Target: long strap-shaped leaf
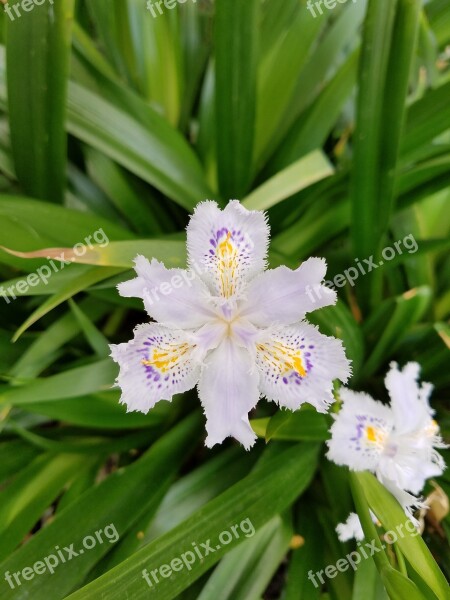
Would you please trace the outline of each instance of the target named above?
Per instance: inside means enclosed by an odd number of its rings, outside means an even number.
[[[156,510],[173,477],[196,443],[200,420],[197,413],[188,417],[160,439],[138,460],[128,467],[120,469],[98,485],[89,490],[59,513],[51,523],[2,563],[2,572],[16,572],[53,554],[54,558],[49,561],[54,564],[58,556],[57,549],[61,549],[63,558],[68,556],[64,549],[72,545],[78,555],[72,556],[71,560],[61,561],[51,574],[50,569],[12,589],[4,582],[2,589],[2,600],[18,600],[28,598],[39,600],[51,598],[55,600],[64,598],[76,585],[80,585],[90,570],[113,546],[103,534],[103,543],[98,543],[89,550],[83,550],[82,542],[86,536],[92,535],[111,524],[122,538],[144,511]]]
[[[248,476],[202,508],[181,524],[156,540],[106,574],[70,596],[70,600],[88,600],[102,598],[117,600],[128,597],[134,600],[153,598],[160,600],[169,600],[175,597],[216,563],[228,551],[247,538],[241,536],[217,547],[220,534],[245,520],[249,520],[256,531],[295,500],[309,484],[316,467],[318,445],[294,445],[266,462]],[[151,571],[193,549],[192,543],[197,543],[199,547],[210,538],[213,551],[192,563],[190,571],[186,568],[173,573],[170,578],[159,578],[159,583],[149,587],[142,577],[142,569]]]
[[[217,0],[216,7],[215,42],[216,74],[215,104],[216,110],[216,131],[219,182],[221,194],[224,199],[240,198],[248,189],[253,147],[255,112],[256,84],[257,25],[259,0]]]
[[[102,152],[133,173],[153,185],[170,198],[188,210],[192,210],[199,201],[210,197],[210,192],[205,180],[199,161],[181,135],[175,130],[159,115],[131,93],[124,92],[121,97],[123,104],[128,103],[125,109],[121,109],[76,83],[70,82],[69,88],[67,128],[70,133]],[[139,121],[131,113],[133,110],[141,112]],[[113,86],[116,93],[120,95],[120,89]]]
[[[444,600],[448,598],[449,587],[440,569],[420,535],[410,533],[407,525],[408,519],[399,503],[377,480],[370,472],[351,473],[352,489],[360,518],[367,538],[377,540],[373,525],[368,514],[367,505],[371,508],[386,530],[393,532],[397,537],[396,543],[409,564],[436,595],[439,600]],[[373,555],[385,583],[389,586],[390,596],[396,600],[419,597],[418,592],[414,591],[412,582],[401,576],[399,572],[395,573],[389,566],[388,561],[384,553],[380,552]],[[398,590],[398,594],[390,593],[394,590]]]
[[[387,229],[394,193],[394,179],[405,112],[405,107],[412,60],[417,36],[420,6],[420,0],[392,0],[388,2],[370,0],[364,30],[359,79],[359,90],[355,139],[354,165],[351,196],[353,216],[351,228],[355,255],[361,258],[378,254],[383,236]],[[366,308],[377,299],[374,293],[374,282],[379,283],[379,277],[370,276],[362,280],[358,288],[361,304]]]
[[[10,132],[16,172],[23,189],[31,196],[62,203],[65,184],[66,154],[65,113],[70,41],[70,24],[74,0],[46,0],[43,4],[35,5],[24,14],[23,3],[17,2],[9,6],[10,18],[6,19],[7,25],[7,72]]]

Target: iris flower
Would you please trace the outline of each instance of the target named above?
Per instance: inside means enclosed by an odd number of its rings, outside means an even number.
[[[237,201],[230,201],[223,211],[212,200],[198,204],[187,229],[188,269],[168,269],[160,262],[139,256],[134,260],[137,277],[118,286],[121,296],[141,298],[148,314],[155,322],[138,325],[130,342],[112,346],[112,357],[121,366],[117,381],[122,391],[121,401],[129,411],[147,412],[160,400],[171,400],[174,394],[186,392],[197,385],[200,399],[206,416],[207,447],[221,442],[231,435],[248,449],[256,439],[247,416],[262,396],[294,411],[305,402],[314,405],[319,412],[326,412],[332,400],[332,381],[337,378],[345,382],[351,371],[340,340],[322,335],[317,328],[303,321],[306,313],[336,302],[336,294],[321,284],[326,272],[325,259],[311,258],[294,271],[284,266],[266,271],[269,229],[265,212],[248,211]],[[311,299],[306,292],[312,287],[324,292]]]
[[[412,512],[414,508],[424,506],[417,496],[421,492],[428,478],[441,475],[445,468],[444,460],[435,448],[445,448],[439,433],[439,428],[433,417],[433,413],[428,400],[432,390],[432,385],[428,383],[418,384],[420,366],[416,363],[409,363],[400,371],[396,363],[393,363],[384,381],[391,400],[390,406],[374,400],[368,394],[354,392],[342,387],[340,393],[343,403],[341,410],[336,416],[331,431],[331,438],[327,443],[329,447],[328,457],[339,465],[345,465],[354,471],[369,470],[376,474],[379,480],[398,500],[412,520]],[[350,520],[349,529],[354,528],[355,522]]]

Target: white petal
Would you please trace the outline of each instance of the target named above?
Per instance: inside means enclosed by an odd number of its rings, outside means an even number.
[[[200,361],[203,365],[203,360],[208,351],[215,349],[217,347],[227,334],[228,327],[224,321],[217,320],[213,320],[195,331],[196,332],[186,332],[188,339],[195,347],[193,354],[194,359]]]
[[[379,473],[377,473],[377,477],[380,481],[397,500],[405,511],[405,513],[417,527],[419,523],[413,516],[414,511],[419,508],[425,508],[426,504],[419,498],[409,493],[400,487],[393,481]]]
[[[257,365],[260,372],[260,389],[261,393],[281,406],[296,410],[305,402],[312,404],[319,412],[326,412],[332,400],[333,379],[347,380],[351,371],[349,362],[346,357],[340,340],[322,335],[316,327],[306,323],[302,323],[294,326],[275,328],[260,335],[256,344],[257,352]]]
[[[428,425],[431,420],[432,411],[428,402],[428,396],[431,394],[432,388],[431,384],[425,384],[421,387],[418,383],[420,371],[420,364],[411,362],[406,365],[403,370],[399,370],[396,363],[392,363],[390,370],[385,379],[385,385],[389,393],[391,400],[391,404],[396,424],[396,432],[399,434],[411,433],[421,429]]]
[[[161,263],[154,259],[150,262],[144,256],[138,256],[135,261],[135,267],[138,277],[130,281],[119,284],[118,289],[122,296],[143,298],[145,308],[150,317],[167,326],[184,329],[195,328],[214,318],[215,314],[212,307],[210,293],[196,272],[176,268],[168,269]]]
[[[365,537],[360,521],[359,516],[355,513],[350,513],[348,518],[346,522],[337,525],[336,530],[338,537],[341,542],[346,542],[352,539],[356,539],[358,541],[362,541]]]
[[[200,399],[202,403],[207,420],[206,427],[208,434],[206,445],[211,448],[214,444],[220,443],[228,436],[234,437],[248,449],[253,445],[256,437],[249,423],[248,416],[249,411],[257,404],[259,398],[258,389],[258,376],[249,354],[244,348],[240,347],[229,338],[225,338],[217,349],[210,352],[206,358],[198,386]]]
[[[443,459],[433,448],[431,438],[427,444],[422,439],[419,445],[414,437],[408,436],[396,436],[394,432],[389,438],[389,443],[382,457],[378,466],[378,472],[394,483],[398,488],[409,491],[414,494],[419,494],[422,490],[427,479],[431,477],[440,476],[446,467]]]
[[[339,465],[345,465],[354,470],[368,470],[375,471],[380,461],[384,448],[385,441],[393,427],[393,416],[390,408],[372,399],[368,394],[354,392],[345,388],[341,388],[340,395],[343,401],[343,406],[338,414],[334,415],[335,419],[330,431],[332,438],[326,442],[329,448],[327,457]]]
[[[200,374],[200,363],[193,359],[194,346],[190,344],[186,335],[182,332],[176,332],[156,324],[141,324],[135,330],[134,339],[129,342],[110,346],[112,359],[119,364],[120,370],[116,383],[122,390],[121,402],[127,405],[128,411],[138,411],[146,413],[160,400],[171,400],[174,394],[185,392],[193,388],[198,381]]]
[[[154,276],[154,269],[148,259],[141,255],[137,255],[134,261],[134,268],[138,276],[134,279],[121,283],[117,286],[120,295],[124,297],[137,297],[143,299],[145,293],[148,288],[153,286],[152,280]]]
[[[247,281],[265,268],[269,236],[269,229],[265,213],[261,211],[248,211],[236,200],[230,202],[222,212],[216,202],[208,201],[198,204],[187,228],[187,241],[189,265],[202,272],[202,277],[209,287],[212,293],[225,298],[229,298],[242,291]]]
[[[415,493],[420,493],[425,483],[425,479],[422,475],[420,462],[415,455],[409,453],[410,448],[406,446],[400,450],[395,443],[395,438],[391,435],[389,446],[394,449],[391,456],[385,452],[382,456],[378,465],[377,470],[378,475],[393,482],[397,488],[409,491]]]
[[[337,296],[334,291],[321,284],[326,272],[326,260],[319,258],[311,258],[306,261],[296,270],[292,270],[284,266],[279,267],[273,270],[268,270],[258,276],[250,283],[246,292],[246,299],[243,304],[241,314],[257,326],[264,327],[276,324],[283,325],[289,325],[302,320],[307,313],[323,307],[335,304]]]

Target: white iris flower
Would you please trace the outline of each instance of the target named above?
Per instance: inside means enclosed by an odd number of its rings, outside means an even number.
[[[223,211],[212,200],[198,204],[187,229],[188,269],[167,269],[162,263],[139,256],[135,260],[137,278],[118,285],[121,296],[142,298],[148,315],[158,323],[142,324],[135,329],[134,340],[111,347],[113,359],[121,366],[117,382],[122,390],[121,402],[126,404],[129,411],[148,412],[160,399],[171,400],[174,394],[185,392],[198,385],[199,396],[207,419],[207,447],[221,442],[232,435],[248,449],[256,438],[247,415],[262,396],[294,411],[306,401],[325,413],[332,401],[332,381],[337,378],[345,382],[351,372],[340,340],[322,335],[314,326],[303,321],[306,313],[337,302],[335,293],[321,285],[326,271],[325,259],[311,258],[294,271],[284,266],[265,271],[269,234],[266,214],[260,211],[248,211],[237,201],[231,201]],[[322,292],[312,298],[306,293],[311,287]]]
[[[428,478],[441,475],[445,468],[444,459],[435,449],[446,447],[439,434],[439,429],[428,401],[433,386],[428,383],[418,384],[420,366],[416,363],[409,363],[400,371],[396,363],[392,363],[391,368],[384,381],[391,401],[390,407],[374,400],[368,395],[343,388],[339,391],[343,402],[341,410],[336,416],[331,431],[331,438],[327,443],[329,447],[328,458],[339,465],[345,465],[354,471],[368,470],[375,473],[380,482],[397,498],[410,518],[415,507],[424,506],[416,495],[420,494]],[[354,520],[349,523],[348,531],[355,528]]]

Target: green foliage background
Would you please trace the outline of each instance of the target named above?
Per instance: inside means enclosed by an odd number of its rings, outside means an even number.
[[[108,356],[108,343],[129,340],[134,325],[144,320],[140,302],[117,295],[115,284],[131,277],[132,258],[139,252],[174,266],[185,265],[185,226],[196,203],[204,199],[240,198],[247,208],[268,210],[272,234],[270,264],[295,266],[312,254],[328,258],[329,279],[370,255],[379,263],[381,249],[412,233],[418,244],[417,253],[404,252],[389,263],[339,290],[339,303],[312,316],[323,332],[342,338],[354,366],[351,386],[385,398],[382,382],[390,360],[421,362],[423,379],[435,385],[433,401],[445,437],[450,433],[449,407],[450,219],[450,6],[447,0],[359,0],[338,5],[314,19],[303,0],[188,0],[154,19],[142,0],[54,0],[12,19],[3,13],[0,56],[0,268],[4,291],[61,253],[102,227],[111,244],[94,248],[43,283],[0,297],[0,597],[7,599],[181,598],[256,600],[263,598],[360,600],[448,598],[448,587],[440,568],[450,576],[449,516],[439,525],[426,523],[424,539],[408,537],[391,549],[327,582],[326,590],[315,589],[306,576],[345,556],[353,546],[339,544],[333,529],[356,505],[368,536],[376,534],[366,512],[370,505],[387,529],[396,527],[405,517],[388,493],[368,474],[353,476],[325,461],[323,451],[330,419],[307,409],[291,416],[262,401],[252,423],[262,439],[250,454],[231,441],[210,451],[203,447],[204,426],[195,391],[159,405],[147,415],[125,413],[113,384],[117,369]],[[116,545],[104,544],[12,590],[3,579],[4,571],[18,572],[60,547],[74,543],[112,522],[121,535]],[[248,517],[256,528],[255,537],[239,539],[150,589],[142,578],[142,568],[154,569]],[[450,494],[450,478],[447,472],[437,483]],[[289,549],[294,533],[304,537],[304,545]]]

